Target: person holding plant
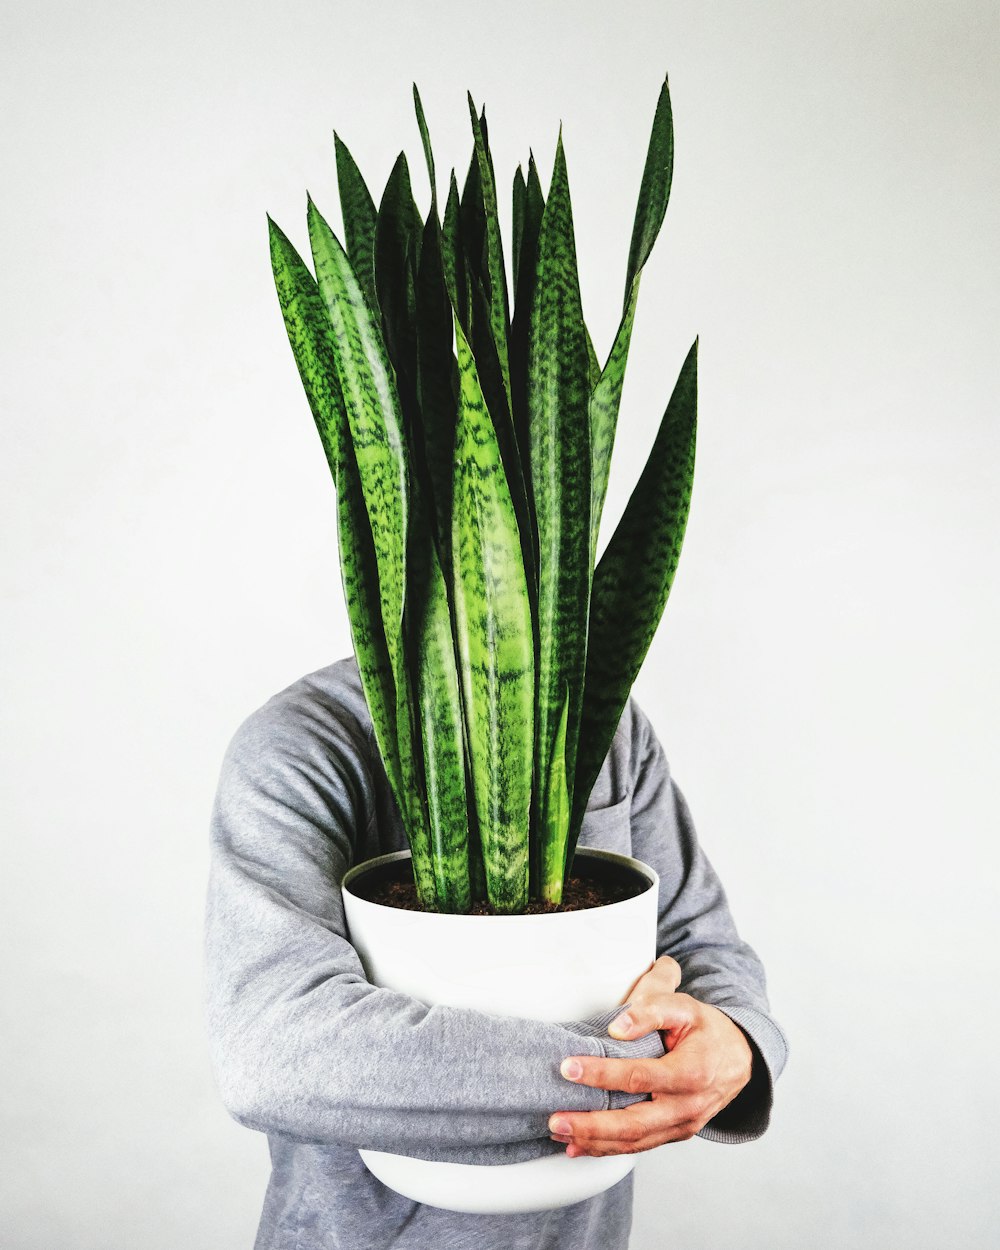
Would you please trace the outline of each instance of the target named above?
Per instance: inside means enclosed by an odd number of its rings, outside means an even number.
[[[581,1250],[625,1250],[631,1222],[633,1176],[590,1200],[544,1213],[500,1216],[464,1215],[413,1202],[383,1186],[362,1164],[358,1148],[397,1151],[419,1158],[486,1164],[515,1162],[553,1152],[601,1155],[638,1152],[697,1136],[722,1143],[751,1142],[768,1128],[774,1082],[785,1064],[786,1039],[769,1012],[763,965],[735,928],[722,885],[700,846],[688,808],[648,718],[631,696],[590,798],[579,841],[641,858],[661,876],[656,962],[628,994],[629,1029],[617,1003],[598,1019],[556,1025],[420,1003],[406,995],[371,985],[347,936],[338,882],[350,864],[407,845],[400,815],[375,742],[354,656],[302,677],[244,720],[226,750],[212,815],[206,939],[208,1014],[213,1063],[224,1104],[238,1123],[267,1134],[273,1166],[255,1250],[428,1250],[504,1250],[563,1246]]]
[[[313,274],[279,227],[268,218],[272,269],[286,330],[336,488],[340,563],[355,654],[297,680],[246,719],[228,745],[215,799],[207,916],[208,1020],[214,1066],[225,1105],[241,1124],[267,1133],[273,1165],[256,1250],[427,1248],[624,1250],[631,1221],[632,1178],[604,1164],[563,1165],[544,1156],[626,1156],[690,1138],[747,1142],[764,1132],[787,1042],[769,1013],[762,964],[739,934],[651,723],[629,692],[660,620],[677,565],[692,491],[697,403],[697,340],[687,354],[640,479],[600,560],[596,548],[640,278],[666,211],[673,160],[672,114],[664,80],[643,172],[618,333],[602,369],[583,320],[562,132],[547,199],[533,159],[513,187],[514,314],[510,313],[486,120],[469,99],[475,151],[461,196],[453,173],[442,221],[429,136],[416,86],[413,94],[432,191],[426,222],[413,202],[405,153],[396,162],[378,210],[340,137],[335,142],[346,248],[311,200],[307,202]],[[354,865],[407,848],[418,910],[515,916],[531,905],[558,909],[579,848],[603,848],[640,861],[657,873],[655,963],[597,1017],[552,1023],[436,1002],[370,983],[346,924],[342,880]],[[581,1201],[517,1215],[465,1214],[405,1198],[369,1172],[358,1150],[488,1167],[534,1160],[534,1176],[587,1171],[605,1178]]]

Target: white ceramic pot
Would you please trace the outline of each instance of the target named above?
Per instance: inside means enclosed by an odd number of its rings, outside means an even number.
[[[410,994],[427,1005],[452,1005],[549,1022],[583,1019],[623,1002],[633,983],[655,960],[658,875],[641,861],[611,852],[580,847],[577,852],[578,867],[595,858],[637,874],[641,892],[634,897],[600,907],[545,915],[471,916],[409,911],[367,901],[352,889],[363,875],[410,857],[409,850],[380,857],[350,869],[341,882],[349,934],[371,983]],[[360,1150],[365,1165],[384,1183],[410,1199],[451,1210],[483,1214],[530,1212],[561,1207],[594,1196],[620,1181],[634,1166],[635,1156],[569,1157],[563,1152],[514,1164],[476,1165],[426,1161],[382,1151]]]

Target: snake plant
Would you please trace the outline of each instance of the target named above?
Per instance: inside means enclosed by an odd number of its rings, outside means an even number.
[[[532,899],[561,902],[588,798],[666,604],[679,556],[691,498],[696,430],[697,340],[684,361],[642,474],[599,561],[596,550],[641,275],[664,219],[673,171],[673,127],[666,79],[656,107],[634,220],[620,324],[603,367],[597,357],[582,313],[569,185],[561,126],[547,199],[533,158],[513,178],[511,274],[508,281],[486,117],[469,98],[474,153],[460,193],[453,169],[442,213],[430,137],[416,84],[413,100],[432,193],[426,218],[416,207],[405,153],[400,153],[377,206],[340,135],[334,136],[344,242],[308,198],[311,270],[269,215],[271,264],[288,337],[334,481],[341,570],[356,658],[380,753],[410,842],[417,898],[424,909],[463,913],[485,898],[497,912],[517,913]]]

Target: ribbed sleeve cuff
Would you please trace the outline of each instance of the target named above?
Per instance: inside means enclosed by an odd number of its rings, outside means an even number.
[[[654,1031],[640,1038],[626,1041],[613,1038],[607,1032],[609,1024],[631,1004],[626,1003],[582,1021],[564,1023],[563,1027],[582,1035],[595,1038],[600,1044],[605,1058],[658,1058],[665,1054],[661,1033]],[[608,1109],[617,1110],[651,1098],[649,1093],[631,1093],[613,1090],[608,1092]]]
[[[787,1039],[776,1023],[758,1010],[747,1006],[714,1004],[717,1008],[730,1018],[746,1035],[753,1051],[753,1068],[750,1081],[733,1101],[713,1118],[697,1135],[706,1140],[730,1144],[740,1144],[758,1139],[768,1128],[773,1102],[773,1087],[786,1062],[788,1050]]]

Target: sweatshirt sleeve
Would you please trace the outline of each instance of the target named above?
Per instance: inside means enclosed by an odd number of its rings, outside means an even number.
[[[762,1135],[768,1125],[773,1099],[773,1087],[787,1059],[787,1039],[770,1014],[764,968],[754,949],[740,937],[732,917],[724,889],[698,840],[689,808],[671,773],[662,747],[647,717],[633,700],[631,829],[633,854],[659,872],[660,886],[657,955],[669,954],[679,962],[684,975],[679,990],[721,1010],[733,1020],[749,1040],[753,1054],[751,1083],[698,1134],[708,1140],[732,1143],[751,1141]]]
[[[549,1024],[448,1006],[428,1006],[405,994],[370,984],[347,934],[340,885],[362,831],[374,820],[372,783],[359,727],[315,717],[308,708],[276,713],[267,705],[240,727],[225,753],[211,818],[211,854],[205,930],[206,1010],[212,1064],[223,1101],[233,1118],[247,1127],[312,1143],[335,1144],[469,1163],[515,1162],[564,1149],[548,1138],[547,1117],[555,1110],[597,1110],[637,1099],[568,1082],[558,1072],[561,1061],[570,1054],[621,1055],[663,1054],[659,1033],[630,1044],[607,1036],[607,1020]]]

